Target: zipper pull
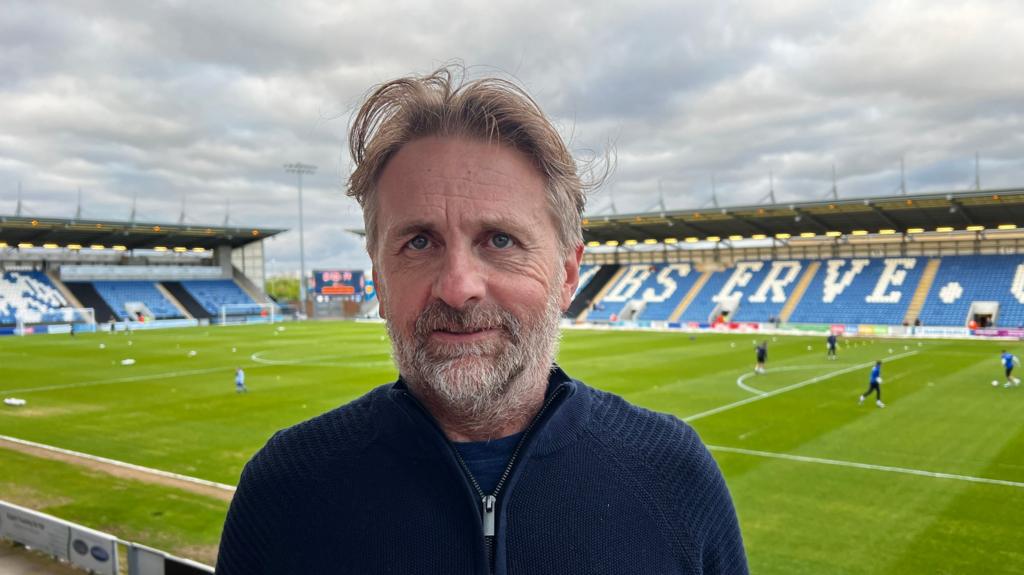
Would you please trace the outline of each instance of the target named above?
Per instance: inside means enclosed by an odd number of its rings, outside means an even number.
[[[492,495],[487,495],[482,498],[482,512],[483,534],[486,537],[491,537],[495,536],[495,525],[496,503],[496,498]]]

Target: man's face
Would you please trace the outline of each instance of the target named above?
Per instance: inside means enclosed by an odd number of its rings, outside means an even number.
[[[377,248],[373,255],[375,281],[401,373],[415,387],[457,412],[478,413],[518,392],[519,381],[546,373],[553,358],[561,312],[568,307],[577,284],[580,249],[564,254],[548,207],[544,178],[524,154],[504,146],[466,139],[430,137],[407,143],[389,162],[378,179]]]

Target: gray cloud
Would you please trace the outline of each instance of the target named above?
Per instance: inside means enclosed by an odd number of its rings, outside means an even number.
[[[897,190],[901,156],[911,191],[966,189],[974,183],[974,152],[981,154],[982,184],[993,187],[1019,186],[1024,176],[1023,79],[1015,59],[1024,52],[1024,6],[1008,1],[809,2],[611,2],[552,5],[538,1],[476,3],[465,1],[423,3],[321,2],[203,4],[85,0],[73,3],[14,0],[5,3],[0,33],[0,213],[14,212],[18,182],[23,183],[25,207],[38,215],[71,216],[81,187],[88,217],[127,218],[135,196],[141,218],[176,221],[184,198],[191,223],[220,223],[230,201],[232,223],[248,226],[297,228],[295,180],[280,167],[295,160],[320,166],[304,186],[307,267],[367,267],[359,239],[342,230],[362,226],[358,207],[342,193],[349,167],[344,135],[351,110],[372,85],[410,72],[425,72],[457,57],[471,65],[470,75],[511,74],[527,87],[581,154],[600,153],[613,142],[618,166],[605,188],[591,199],[594,212],[606,209],[612,197],[620,209],[654,207],[661,187],[669,208],[697,207],[710,201],[712,174],[721,203],[754,203],[768,193],[770,171],[779,201],[818,199],[829,192],[834,165],[842,195],[879,195]],[[298,268],[298,233],[291,231],[267,242],[268,266],[279,272]]]

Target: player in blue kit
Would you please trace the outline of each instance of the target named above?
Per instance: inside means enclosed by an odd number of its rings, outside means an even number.
[[[837,345],[837,337],[834,333],[830,333],[827,339],[827,360],[833,360],[837,359],[836,349]]]
[[[236,393],[245,393],[248,391],[245,385],[245,375],[243,370],[240,366],[236,370],[235,383],[236,389]]]
[[[885,404],[881,400],[881,387],[882,379],[880,374],[882,361],[877,360],[870,374],[869,387],[867,391],[860,396],[859,400],[859,404],[863,404],[864,400],[872,391],[876,391],[876,405],[880,408],[884,408]]]
[[[1006,382],[1003,387],[1007,388],[1020,385],[1020,380],[1012,375],[1013,368],[1020,363],[1019,359],[1014,355],[1005,350],[1002,350],[1001,355],[1001,362],[1005,370]]]

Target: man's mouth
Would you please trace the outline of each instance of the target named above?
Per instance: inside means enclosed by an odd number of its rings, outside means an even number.
[[[450,334],[471,334],[489,330],[493,328],[479,327],[447,327],[445,328],[441,328],[435,331]]]
[[[497,333],[500,329],[492,327],[444,327],[435,330],[431,333],[434,337],[443,341],[458,342],[465,342],[483,339],[491,337]]]

